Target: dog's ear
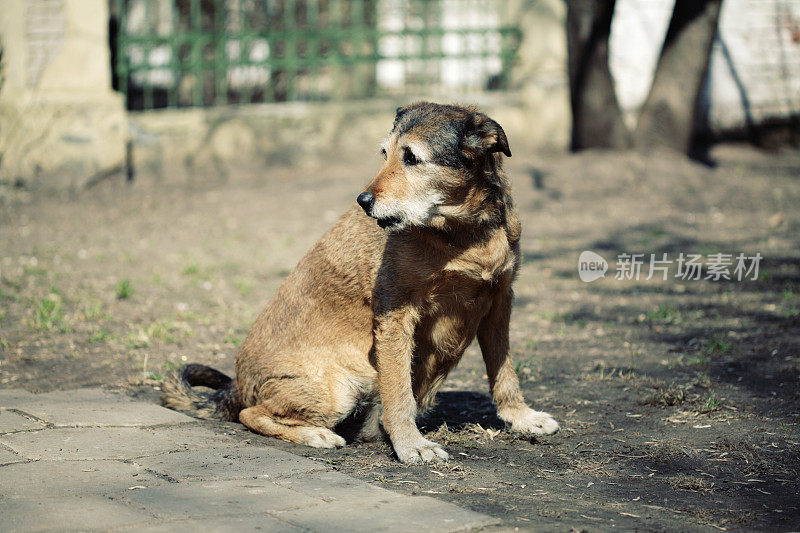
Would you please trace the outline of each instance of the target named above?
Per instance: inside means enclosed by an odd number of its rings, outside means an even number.
[[[489,153],[500,152],[511,158],[511,154],[506,135],[502,127],[495,121],[482,113],[472,113],[467,118],[464,125],[464,148],[473,155],[482,152]]]
[[[409,110],[410,106],[400,106],[402,107],[397,107],[396,112],[396,114],[393,125],[393,130],[397,125],[398,123],[404,114]]]

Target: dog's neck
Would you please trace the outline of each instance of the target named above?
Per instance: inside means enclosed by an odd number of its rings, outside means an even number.
[[[497,154],[489,154],[472,181],[469,187],[464,190],[462,199],[457,208],[441,210],[441,214],[433,216],[425,229],[449,246],[466,247],[485,240],[500,229],[505,230],[512,245],[519,240],[520,226],[510,193],[510,187]]]

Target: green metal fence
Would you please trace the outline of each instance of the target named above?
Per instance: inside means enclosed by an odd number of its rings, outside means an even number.
[[[124,93],[130,110],[285,101],[338,100],[402,94],[457,94],[461,92],[502,88],[519,41],[520,31],[508,18],[506,0],[111,0],[112,57],[115,87]]]

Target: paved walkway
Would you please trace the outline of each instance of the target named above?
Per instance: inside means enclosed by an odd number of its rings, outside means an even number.
[[[472,529],[496,523],[493,518],[427,497],[400,495],[335,472],[314,461],[263,445],[244,443],[209,430],[191,418],[153,404],[135,401],[124,395],[97,389],[85,389],[34,395],[22,390],[0,390],[0,531],[70,531],[74,530],[195,531],[431,531],[440,532]]]

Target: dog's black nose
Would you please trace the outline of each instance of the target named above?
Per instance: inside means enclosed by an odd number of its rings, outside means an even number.
[[[374,203],[375,199],[374,194],[366,190],[357,197],[357,202],[362,208],[365,212],[369,213]]]

